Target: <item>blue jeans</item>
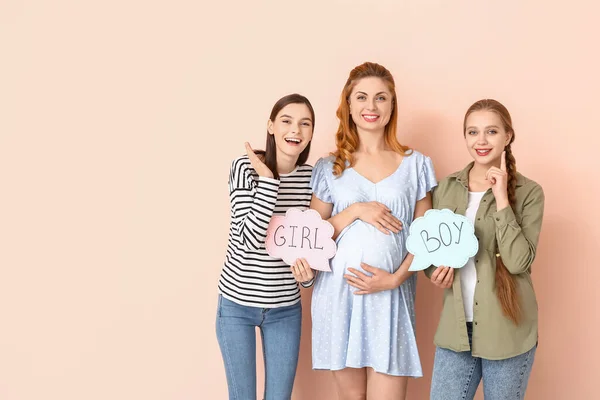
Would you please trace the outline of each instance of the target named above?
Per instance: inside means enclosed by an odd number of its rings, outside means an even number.
[[[223,357],[225,368],[230,400],[255,400],[257,391],[256,382],[256,337],[255,328],[259,326],[262,338],[265,369],[265,385],[264,400],[290,400],[297,366],[300,342],[302,313],[301,302],[291,306],[276,308],[259,308],[240,305],[219,295],[216,326],[217,337]]]
[[[472,356],[470,351],[457,352],[439,347],[436,349],[430,399],[435,400],[459,400],[473,399],[480,382],[483,378],[484,398],[488,400],[524,399],[525,393],[532,367],[537,346],[525,353],[505,360],[488,360]],[[468,322],[467,327],[470,343],[472,339],[472,324]]]

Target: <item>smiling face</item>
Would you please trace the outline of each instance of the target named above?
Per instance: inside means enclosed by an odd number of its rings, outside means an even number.
[[[305,104],[299,103],[292,103],[281,109],[273,121],[269,120],[267,128],[269,134],[274,136],[276,145],[278,158],[283,157],[293,158],[297,159],[300,154],[309,144],[313,134],[313,122],[310,110]]]
[[[500,164],[500,159],[505,148],[510,142],[512,137],[512,133],[507,132],[500,117],[496,112],[484,110],[472,112],[466,119],[465,140],[468,151],[476,163],[488,167]]]
[[[349,103],[351,118],[356,125],[359,132],[362,131],[374,132],[378,131],[383,132],[390,119],[393,108],[393,97],[386,83],[381,79],[377,77],[368,77],[359,80],[355,85],[348,99]]]

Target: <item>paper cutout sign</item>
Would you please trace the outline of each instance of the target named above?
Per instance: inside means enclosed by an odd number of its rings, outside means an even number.
[[[332,238],[335,229],[331,224],[323,220],[317,211],[310,209],[303,211],[296,208],[289,208],[284,216],[273,216],[267,229],[266,248],[267,252],[270,256],[283,259],[288,265],[293,265],[298,258],[305,258],[312,269],[330,272],[329,261],[336,253],[336,246]]]
[[[479,245],[474,233],[474,227],[471,221],[464,216],[455,213],[448,209],[436,210],[427,210],[424,216],[414,220],[410,227],[406,245],[408,251],[415,256],[408,271],[421,271],[433,265],[437,267],[442,265],[457,268],[463,267],[471,257],[477,254]]]

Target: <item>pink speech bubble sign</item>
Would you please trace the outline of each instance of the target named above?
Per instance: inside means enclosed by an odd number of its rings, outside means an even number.
[[[295,208],[289,208],[284,216],[273,216],[267,229],[266,250],[269,255],[276,258],[280,258],[289,265],[293,265],[298,258],[305,258],[313,270],[330,272],[329,259],[335,255],[336,249],[335,243],[332,239],[334,229],[331,224],[323,220],[318,212],[310,209],[305,211]]]

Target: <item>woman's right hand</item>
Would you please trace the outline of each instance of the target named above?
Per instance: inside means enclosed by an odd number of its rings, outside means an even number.
[[[355,203],[356,205],[359,219],[372,225],[385,234],[389,236],[389,232],[399,233],[403,229],[402,222],[391,214],[391,210],[383,204],[372,200],[371,202]]]
[[[259,157],[255,153],[247,141],[245,144],[247,155],[252,165],[252,166],[260,177],[271,178],[271,180],[274,176],[273,173]]]
[[[452,287],[453,282],[454,278],[454,268],[442,266],[438,266],[432,274],[430,279],[433,284],[441,288],[446,289]]]
[[[294,277],[298,283],[302,283],[306,284],[315,278],[315,274],[308,263],[305,258],[300,258],[302,259],[297,259],[293,266],[291,264],[291,271]]]

